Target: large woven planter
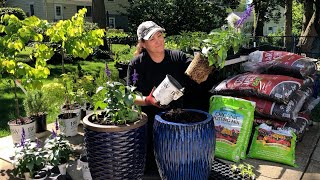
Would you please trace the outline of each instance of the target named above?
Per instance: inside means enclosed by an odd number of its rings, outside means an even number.
[[[146,128],[147,118],[146,114],[142,114],[142,118],[136,122],[131,124],[115,126],[111,125],[101,125],[92,123],[88,120],[92,117],[93,113],[88,115],[83,119],[84,131],[84,140],[87,151],[88,162],[91,175],[94,180],[108,180],[106,179],[115,180],[125,180],[142,179],[143,173],[144,173],[146,153],[146,134],[147,130]]]
[[[165,112],[160,113],[156,115],[153,128],[154,132],[154,146],[155,156],[160,175],[162,179],[171,180],[206,180],[209,178],[215,147],[215,137],[214,122],[211,115],[208,113],[200,110],[190,109],[186,109],[189,111],[193,111],[205,114],[207,118],[203,121],[195,123],[176,123],[167,121],[161,118],[161,117]]]

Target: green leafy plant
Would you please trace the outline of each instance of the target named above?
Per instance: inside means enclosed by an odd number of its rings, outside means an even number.
[[[0,23],[0,31],[3,35],[0,38],[0,68],[1,72],[6,72],[7,74],[14,84],[14,88],[16,111],[16,117],[20,118],[19,105],[17,94],[17,84],[15,83],[19,79],[28,84],[37,83],[39,79],[47,78],[50,72],[46,65],[46,61],[52,57],[53,53],[51,48],[41,43],[44,37],[36,31],[40,27],[46,27],[48,21],[43,21],[34,16],[29,17],[23,20],[19,20],[15,15],[7,15],[1,16]],[[22,52],[30,42],[33,42],[34,49],[31,55],[29,56],[37,58],[33,67],[23,62],[19,62],[17,58],[18,54]],[[24,123],[21,120],[20,123]]]
[[[124,64],[128,64],[133,57],[133,53],[135,49],[135,47],[130,48],[129,46],[125,46],[125,48],[117,50],[118,51],[114,51],[114,61],[117,63]]]
[[[65,89],[63,85],[64,84],[59,83],[56,79],[49,83],[43,85],[41,89],[41,90],[43,93],[47,102],[47,107],[48,119],[56,119],[56,117],[60,114],[61,108],[61,107],[63,104],[65,99],[64,98]]]
[[[26,113],[28,117],[35,116],[40,116],[44,114],[48,111],[48,104],[49,102],[41,89],[33,89],[29,91],[28,91],[23,102]]]
[[[58,45],[55,51],[57,51],[61,54],[62,58],[62,73],[65,73],[64,64],[64,58],[65,54],[70,54],[74,57],[79,57],[84,59],[88,57],[89,55],[93,53],[94,48],[104,44],[103,39],[105,32],[103,29],[96,29],[87,31],[85,30],[84,17],[87,11],[85,7],[77,12],[70,20],[61,20],[48,29],[45,34],[50,38],[50,42]]]
[[[245,163],[241,164],[238,165],[238,166],[234,164],[231,164],[230,167],[233,172],[233,173],[237,174],[241,174],[239,175],[241,176],[245,179],[249,179],[253,180],[257,178],[256,177],[253,171],[253,167],[254,168],[252,165]]]
[[[108,78],[109,78],[105,85],[98,88],[96,93],[93,97],[94,105],[95,103],[94,110],[95,112],[99,107],[103,112],[103,118],[99,118],[98,115],[93,117],[95,123],[102,124],[107,124],[118,125],[130,123],[137,121],[141,114],[140,107],[134,104],[134,101],[137,95],[134,91],[135,87],[126,86],[122,83],[113,81],[110,79],[111,73],[107,65],[105,71]]]
[[[21,144],[18,144],[15,148],[15,156],[13,164],[14,167],[13,174],[22,176],[22,175],[27,172],[31,172],[30,173],[31,178],[35,172],[40,170],[45,167],[46,163],[45,154],[46,156],[46,154],[40,146],[39,143],[29,141],[24,139],[25,133],[23,128]]]
[[[64,136],[60,135],[56,135],[54,131],[53,131],[52,135],[48,138],[46,140],[43,149],[48,152],[47,156],[46,156],[48,163],[55,166],[61,164],[68,162],[70,157],[73,152],[73,150],[69,142]]]

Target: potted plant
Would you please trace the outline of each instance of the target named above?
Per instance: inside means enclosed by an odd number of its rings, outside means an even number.
[[[13,163],[14,168],[13,173],[16,177],[18,174],[21,178],[22,177],[24,176],[26,180],[31,179],[45,179],[47,175],[46,171],[41,169],[45,168],[46,163],[45,154],[46,154],[40,146],[39,142],[32,142],[29,140],[25,140],[25,132],[23,128],[21,143],[16,145],[15,148],[15,155]]]
[[[1,73],[6,72],[8,77],[14,85],[15,109],[15,119],[8,122],[14,143],[19,143],[21,139],[22,128],[25,129],[26,138],[33,140],[35,139],[35,122],[29,118],[21,117],[19,106],[20,105],[17,94],[17,86],[20,82],[34,83],[36,79],[40,79],[47,78],[50,72],[46,66],[46,62],[53,54],[52,49],[41,43],[44,37],[38,32],[38,28],[46,28],[47,22],[39,19],[35,16],[29,17],[23,20],[19,20],[16,16],[6,14],[0,18],[0,34],[3,34],[0,38],[1,43],[0,44],[0,67]],[[34,45],[33,51],[31,55],[36,59],[34,68],[26,63],[18,61],[17,56],[26,49],[26,47],[30,41],[33,41]]]
[[[88,115],[83,119],[84,131],[84,137],[90,171],[93,179],[141,179],[144,171],[146,151],[146,130],[147,116],[140,111],[139,107],[134,104],[134,100],[137,95],[133,92],[134,88],[126,86],[119,82],[114,82],[110,80],[110,71],[106,64],[106,74],[109,79],[103,87],[99,87],[96,94],[93,97],[95,104],[95,111],[99,108],[102,110],[98,113],[92,113]]]
[[[46,131],[47,129],[47,124],[46,120],[47,118],[48,102],[46,98],[45,100],[45,96],[42,90],[40,89],[34,89],[29,91],[28,91],[23,102],[25,110],[26,113],[28,117],[35,120],[35,123],[36,133],[40,133]]]
[[[132,48],[127,45],[125,48],[114,52],[114,54],[113,59],[114,57],[115,66],[117,69],[119,74],[119,79],[123,79],[127,77],[127,73],[128,65],[130,61],[133,57],[133,52],[134,54],[135,47],[132,47]]]
[[[186,179],[207,180],[210,175],[215,147],[215,137],[214,122],[212,116],[208,113],[200,110],[192,109],[175,109],[164,112],[162,112],[156,115],[153,127],[154,147],[154,153],[160,175],[162,179]]]
[[[60,173],[60,174],[65,175],[66,173],[66,165],[69,160],[70,156],[73,152],[73,150],[68,140],[62,135],[61,134],[57,135],[58,125],[57,120],[56,123],[56,131],[52,130],[52,133],[45,141],[43,149],[48,153],[46,157],[47,160],[49,164],[54,166],[58,166]]]

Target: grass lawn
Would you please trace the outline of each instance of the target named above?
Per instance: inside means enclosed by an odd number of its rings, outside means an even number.
[[[7,78],[2,78],[0,84],[0,137],[2,137],[10,135],[9,127],[6,123],[10,120],[15,119],[15,105],[13,89],[13,83]],[[98,74],[100,71],[105,69],[105,64],[103,61],[99,62],[95,61],[94,62],[86,61],[78,61],[84,73],[94,75]],[[61,74],[61,65],[49,65],[50,75],[47,79],[43,80],[44,83],[52,82],[54,78],[59,78]],[[20,113],[23,116],[25,116],[25,112],[22,104],[24,95],[21,89],[18,89],[18,97]],[[108,65],[112,73],[113,79],[117,79],[118,74],[117,70],[114,67],[114,62],[108,62]],[[76,72],[77,68],[77,64],[65,64],[66,72]],[[48,116],[47,123],[55,122],[55,117]]]

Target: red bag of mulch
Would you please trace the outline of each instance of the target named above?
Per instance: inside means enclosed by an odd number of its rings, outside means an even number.
[[[250,73],[240,74],[231,78],[225,80],[220,83],[209,91],[214,94],[226,95],[235,96],[253,96],[281,103],[288,103],[290,98],[292,94],[300,88],[304,84],[303,80],[291,77],[280,75],[257,74]]]
[[[290,55],[294,54],[289,52],[283,51],[254,51],[248,55],[248,60],[254,62],[263,62],[270,61],[282,56],[286,55]]]
[[[288,130],[272,130],[272,127],[265,124],[261,124],[260,126],[256,127],[253,138],[250,148],[249,152],[248,157],[254,158],[276,162],[285,164],[296,167],[295,160],[296,134],[292,131]]]
[[[292,130],[297,136],[297,140],[300,141],[301,141],[305,131],[306,131],[308,125],[310,120],[310,118],[307,114],[303,113],[299,113],[299,114],[295,122],[289,122],[282,128],[278,128],[281,129]]]
[[[291,121],[295,121],[298,115],[298,113],[301,109],[306,99],[306,93],[303,92],[299,90],[292,95],[288,103],[286,104],[278,103],[255,97],[243,97],[244,99],[255,102],[256,104],[255,111],[256,115],[263,117],[289,122]]]
[[[315,59],[307,58],[304,57],[300,55],[290,53],[279,57],[275,59],[269,58],[256,59],[252,59],[252,60],[242,64],[243,69],[246,71],[254,72],[258,73],[271,74],[285,75],[298,78],[303,78],[308,76],[316,72],[316,68]]]
[[[255,117],[254,122],[253,126],[254,124],[254,126],[258,126],[262,124],[267,124],[267,125],[272,127],[274,129],[283,128],[286,124],[287,122],[275,120],[273,119],[267,119],[259,118]]]

